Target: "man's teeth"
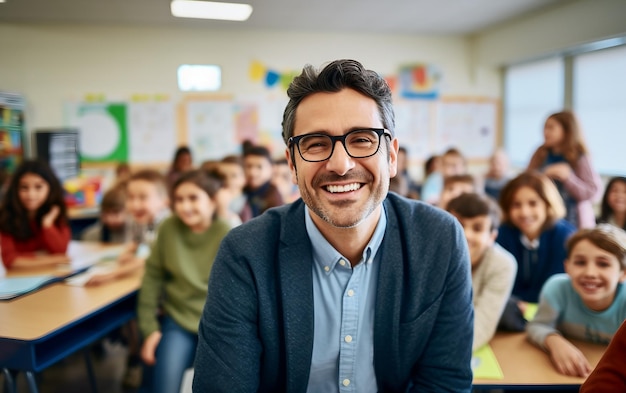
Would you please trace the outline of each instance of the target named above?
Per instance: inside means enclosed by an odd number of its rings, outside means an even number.
[[[327,190],[331,193],[348,192],[357,190],[362,186],[358,183],[351,183],[353,184],[339,185],[331,185],[327,186]]]

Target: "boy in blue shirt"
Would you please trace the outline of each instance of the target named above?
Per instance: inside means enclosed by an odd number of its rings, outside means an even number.
[[[602,224],[593,229],[581,229],[567,241],[567,258],[565,262],[565,274],[554,275],[543,285],[537,312],[534,318],[527,326],[528,339],[549,353],[553,363],[559,372],[566,375],[584,377],[588,376],[592,368],[585,356],[571,343],[565,337],[603,344],[608,344],[619,327],[626,317],[626,292],[623,288],[623,282],[626,278],[626,232],[616,227],[606,224]]]

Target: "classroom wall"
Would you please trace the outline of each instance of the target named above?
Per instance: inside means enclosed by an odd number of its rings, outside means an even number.
[[[539,13],[535,13],[486,30],[470,37],[472,55],[477,69],[494,69],[500,66],[523,61],[557,53],[584,44],[607,38],[626,35],[626,0],[581,0],[558,5]]]
[[[181,96],[177,89],[176,72],[178,66],[185,63],[216,64],[222,66],[223,84],[221,93],[232,94],[261,93],[267,91],[262,83],[251,81],[247,73],[251,61],[256,60],[277,71],[299,71],[306,62],[317,65],[336,58],[357,58],[367,66],[383,74],[394,74],[401,64],[417,62],[431,63],[439,67],[443,73],[442,94],[496,97],[499,93],[498,80],[492,76],[490,80],[480,80],[470,77],[467,40],[462,37],[309,33],[298,33],[282,31],[218,31],[214,30],[107,26],[0,24],[0,46],[14,48],[1,61],[0,88],[21,93],[27,98],[27,128],[52,127],[63,125],[62,105],[65,100],[81,100],[89,93],[104,93],[107,99],[127,99],[134,94],[166,94],[175,100]]]

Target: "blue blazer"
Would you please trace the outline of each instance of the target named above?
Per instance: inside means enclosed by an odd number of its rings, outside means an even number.
[[[207,302],[200,322],[193,388],[195,392],[306,392],[311,362],[314,326],[312,276],[312,247],[305,228],[303,201],[299,200],[292,204],[269,210],[258,218],[231,230],[222,243],[211,272]],[[442,210],[417,201],[411,201],[390,193],[384,202],[388,221],[383,241],[378,252],[382,254],[375,309],[374,336],[374,366],[379,392],[471,392],[472,374],[470,365],[473,334],[473,313],[469,256],[462,228],[452,216]]]
[[[501,224],[496,241],[514,256],[518,265],[517,273],[512,294],[527,302],[537,303],[542,286],[548,278],[555,274],[564,272],[564,263],[567,256],[566,249],[566,241],[577,229],[565,219],[559,219],[553,226],[543,231],[540,236],[538,249],[532,253],[525,248],[521,241],[521,232],[518,228],[508,224]]]

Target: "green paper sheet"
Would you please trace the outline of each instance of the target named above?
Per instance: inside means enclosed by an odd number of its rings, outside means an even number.
[[[473,353],[471,364],[475,379],[493,379],[498,380],[504,378],[504,376],[494,353],[489,345],[484,345]]]

